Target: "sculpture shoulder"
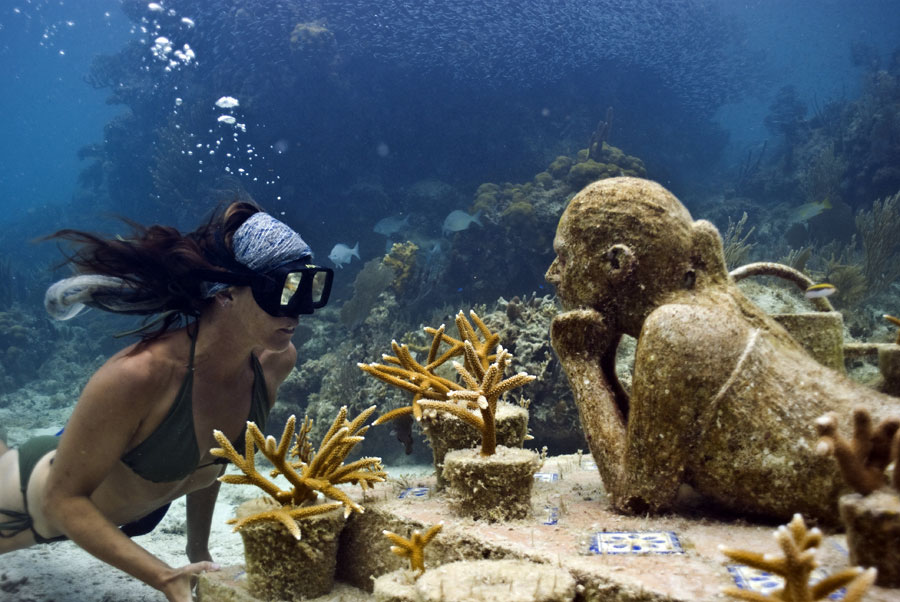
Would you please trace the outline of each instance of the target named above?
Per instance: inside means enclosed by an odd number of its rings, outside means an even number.
[[[670,344],[690,344],[695,347],[699,343],[741,347],[751,327],[736,310],[730,307],[671,303],[661,306],[649,314],[642,327],[640,340],[649,342],[656,340]]]
[[[637,367],[659,370],[665,366],[681,366],[685,377],[700,373],[720,373],[723,368],[740,358],[752,327],[731,307],[682,304],[667,304],[656,309],[646,319],[640,334],[636,359]]]

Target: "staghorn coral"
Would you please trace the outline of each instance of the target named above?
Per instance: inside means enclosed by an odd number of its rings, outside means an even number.
[[[318,451],[314,451],[307,437],[313,423],[308,419],[304,420],[293,446],[296,417],[292,415],[287,422],[280,440],[264,436],[255,423],[248,421],[245,455],[241,456],[221,431],[214,431],[214,438],[223,447],[211,449],[212,455],[228,459],[243,471],[244,475],[226,475],[218,479],[224,483],[254,485],[260,488],[278,503],[273,509],[230,521],[236,531],[249,524],[264,521],[275,521],[284,525],[297,540],[301,539],[297,519],[325,513],[343,505],[346,516],[352,511],[363,512],[363,508],[335,486],[344,483],[359,484],[365,491],[372,483],[385,481],[386,475],[378,458],[365,457],[345,465],[344,460],[356,444],[362,441],[369,426],[362,426],[375,410],[375,406],[370,407],[352,421],[347,421],[347,407],[343,406],[323,439]],[[255,466],[255,446],[274,466],[271,476],[283,475],[293,486],[286,491],[259,473]],[[336,502],[312,505],[317,500],[317,491]]]
[[[389,364],[357,364],[360,369],[386,383],[410,392],[414,395],[411,405],[395,409],[379,417],[374,424],[378,425],[404,415],[411,414],[419,421],[423,415],[419,400],[424,399],[447,400],[448,391],[463,389],[459,384],[438,374],[437,370],[450,359],[464,353],[464,341],[470,340],[482,370],[497,356],[490,354],[499,341],[499,337],[490,331],[473,310],[469,313],[485,339],[480,341],[471,324],[460,310],[456,317],[456,323],[461,339],[455,339],[444,333],[444,325],[436,329],[428,327],[424,331],[433,336],[425,365],[421,364],[412,357],[408,345],[392,341],[392,346],[395,356],[383,355],[383,360]],[[450,345],[450,349],[438,356],[442,342]],[[467,363],[471,359],[466,357]]]
[[[484,338],[480,340],[473,326],[461,311],[456,315],[456,324],[462,338],[456,339],[445,334],[443,325],[437,329],[426,327],[426,332],[434,337],[425,364],[421,364],[414,359],[407,346],[393,341],[392,346],[396,356],[383,356],[387,364],[359,364],[360,369],[389,384],[413,393],[412,405],[391,410],[380,417],[374,424],[380,424],[411,413],[417,420],[421,420],[423,408],[450,413],[482,432],[482,455],[492,455],[496,449],[495,415],[499,398],[506,392],[532,381],[536,378],[523,372],[503,380],[504,373],[512,355],[497,345],[499,337],[490,330],[473,310],[470,315]],[[436,370],[451,358],[460,355],[464,355],[464,363],[453,362],[454,367],[464,382],[464,386],[450,379],[439,375]],[[449,344],[451,348],[438,355],[442,342]],[[496,354],[490,354],[496,345]]]
[[[785,585],[770,596],[733,587],[724,588],[724,593],[739,599],[753,601],[781,600],[785,602],[808,602],[827,599],[829,595],[843,587],[847,588],[843,598],[844,602],[858,602],[874,581],[876,574],[875,569],[864,570],[860,567],[848,568],[829,576],[813,585],[809,583],[810,575],[818,565],[813,553],[822,541],[822,533],[817,529],[808,530],[801,514],[795,514],[791,522],[778,528],[774,535],[784,553],[782,557],[720,546],[720,551],[732,560],[751,567],[784,577]]]
[[[439,523],[429,528],[423,536],[418,530],[414,530],[409,539],[403,538],[402,536],[386,530],[382,532],[394,545],[390,548],[391,552],[403,558],[408,558],[410,563],[410,570],[417,572],[416,579],[425,572],[424,557],[424,549],[441,530],[444,523]]]
[[[502,348],[498,347],[496,361],[486,369],[479,370],[481,364],[471,363],[477,368],[474,374],[458,363],[453,363],[468,388],[447,393],[448,401],[425,400],[419,402],[421,407],[450,413],[482,432],[481,456],[489,456],[495,454],[497,445],[496,420],[497,403],[502,395],[508,391],[531,382],[535,377],[522,372],[503,380],[503,375],[512,355]],[[467,356],[475,356],[476,352],[470,341],[465,341],[465,352]],[[476,409],[480,411],[480,416],[471,411]]]
[[[867,495],[889,484],[885,471],[891,463],[895,463],[895,468],[890,485],[900,491],[900,472],[896,468],[896,463],[900,455],[900,418],[887,418],[874,425],[869,411],[863,407],[858,407],[853,412],[853,434],[851,440],[846,440],[837,430],[837,417],[832,412],[817,419],[816,426],[820,439],[816,452],[825,455],[834,455],[846,483],[862,495]]]
[[[839,501],[840,514],[845,526],[851,563],[876,567],[878,572],[875,583],[884,587],[900,587],[900,473],[897,466],[900,458],[900,418],[894,417],[884,419],[874,426],[868,410],[860,406],[853,413],[854,428],[851,440],[847,441],[836,430],[836,416],[827,414],[819,419],[816,425],[821,438],[816,451],[835,456],[844,480],[858,492],[842,496]],[[885,473],[891,463],[894,467],[890,482]]]

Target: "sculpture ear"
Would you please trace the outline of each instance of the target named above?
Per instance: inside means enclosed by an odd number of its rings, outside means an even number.
[[[617,280],[623,280],[637,268],[638,261],[632,249],[627,245],[619,243],[611,246],[604,252],[604,258],[608,266],[611,277]]]
[[[693,268],[698,275],[702,275],[711,280],[724,280],[727,276],[727,269],[724,257],[723,243],[720,234],[714,225],[706,220],[698,220],[692,223],[692,240],[691,261]]]

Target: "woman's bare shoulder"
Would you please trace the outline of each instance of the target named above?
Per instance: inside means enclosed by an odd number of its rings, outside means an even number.
[[[161,340],[148,343],[138,343],[125,348],[108,359],[95,373],[89,381],[84,392],[85,396],[101,392],[105,395],[126,396],[134,403],[146,400],[151,403],[159,398],[159,395],[167,391],[170,386],[171,379],[177,377],[180,366],[186,365],[186,358],[180,359],[169,341]]]

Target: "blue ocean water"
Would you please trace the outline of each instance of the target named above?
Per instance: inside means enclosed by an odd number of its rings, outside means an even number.
[[[895,0],[83,0],[3,0],[0,9],[0,427],[9,428],[13,444],[64,424],[89,374],[125,343],[107,336],[133,324],[95,311],[63,324],[51,323],[41,305],[46,286],[61,274],[57,245],[34,239],[68,227],[127,235],[118,217],[191,229],[222,202],[249,197],[299,230],[324,265],[341,256],[331,305],[297,328],[300,376],[281,389],[270,427],[294,411],[328,424],[338,403],[358,409],[390,400],[358,370],[356,362],[376,362],[393,337],[422,348],[421,325],[452,324],[454,312],[476,306],[503,322],[528,370],[545,377],[529,391],[536,444],[570,452],[585,446],[564,378],[547,340],[548,318],[557,310],[543,275],[553,256],[551,245],[557,218],[570,195],[595,178],[639,174],[664,183],[699,217],[712,220],[725,235],[744,214],[741,259],[795,260],[817,280],[835,283],[848,332],[861,340],[893,340],[880,315],[898,314],[900,271],[870,271],[857,219],[900,188],[900,5]],[[428,453],[417,431],[400,424],[367,434],[377,453],[400,457],[415,435],[416,454]],[[395,244],[406,243],[392,258],[400,266],[390,282],[358,278]],[[900,265],[900,228],[888,246],[884,266]],[[544,320],[513,324],[524,312]],[[359,257],[329,251],[358,248]]]
[[[747,198],[747,208],[806,204],[801,181],[811,165],[784,165],[784,189],[748,192],[746,177],[788,158],[803,136],[830,123],[851,129],[853,120],[840,112],[877,87],[885,94],[898,71],[900,8],[891,0],[752,0],[557,0],[553,2],[465,0],[257,0],[251,1],[11,0],[0,7],[0,111],[6,123],[0,145],[0,252],[28,272],[58,257],[51,245],[33,246],[26,241],[64,226],[116,229],[110,215],[191,228],[224,197],[246,195],[298,226],[323,262],[334,244],[359,245],[362,261],[382,255],[390,242],[372,229],[383,217],[410,215],[408,238],[460,264],[460,253],[441,237],[443,219],[453,210],[477,211],[476,193],[481,183],[527,183],[560,155],[575,157],[608,114],[612,116],[607,143],[643,160],[649,177],[669,186],[690,207],[710,207],[715,197]],[[888,124],[879,159],[851,160],[841,183],[843,203],[855,210],[900,187],[900,175],[891,173],[894,125]],[[552,231],[510,242],[547,261]],[[536,265],[524,276],[525,288],[540,290],[542,266]],[[723,215],[740,217],[740,201],[709,215],[723,228]],[[453,281],[445,289],[462,295],[473,290],[473,282]],[[358,264],[350,263],[337,290],[347,292]],[[221,108],[217,99],[236,98],[237,106]],[[859,152],[838,148],[839,160]],[[42,280],[29,283],[37,299]]]

